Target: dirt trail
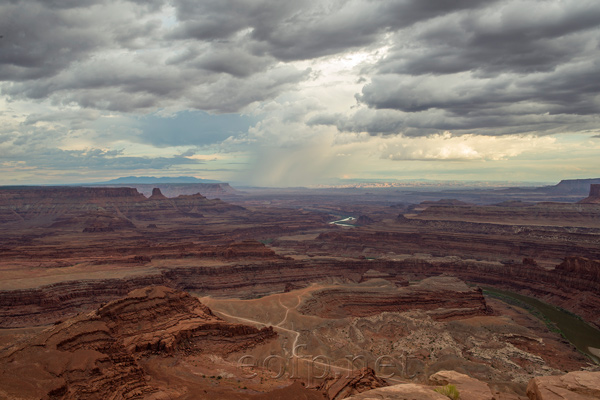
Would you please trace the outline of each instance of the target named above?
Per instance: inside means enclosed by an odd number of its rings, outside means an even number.
[[[303,362],[312,364],[312,366],[319,366],[325,368],[325,374],[332,370],[351,373],[355,369],[342,367],[317,361],[297,354],[298,347],[298,343],[301,333],[296,330],[285,328],[281,326],[285,323],[291,310],[296,310],[302,302],[301,297],[308,292],[315,290],[314,286],[304,289],[296,296],[298,301],[296,305],[292,307],[287,306],[281,301],[282,293],[278,297],[278,301],[282,307],[286,308],[286,312],[283,320],[274,326],[271,324],[256,320],[233,315],[213,309],[213,312],[225,317],[234,319],[248,323],[261,326],[272,326],[273,329],[282,331],[296,335],[292,344],[292,358],[303,361]],[[403,383],[407,383],[407,381],[402,379],[392,377],[390,378],[386,378],[386,381],[396,384]]]
[[[297,309],[297,307],[301,304],[301,300],[300,295],[297,295],[297,299],[298,301],[296,305],[292,308],[289,307],[283,304],[281,300],[281,293],[278,298],[278,300],[281,306],[287,309],[284,317],[282,321],[277,324],[278,327],[282,325],[287,320],[289,312],[292,309]]]

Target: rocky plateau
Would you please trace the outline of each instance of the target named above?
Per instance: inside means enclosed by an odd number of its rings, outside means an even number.
[[[355,191],[259,190],[238,191],[225,184],[94,187],[0,187],[0,399],[197,399],[311,399],[366,398],[448,399],[434,389],[455,384],[463,399],[597,399],[598,366],[530,310],[482,290],[480,286],[532,297],[571,313],[600,329],[600,183],[571,181],[547,188],[497,191],[492,194],[500,202],[483,204],[475,192],[457,199],[439,198],[429,191],[424,202],[411,203],[399,192],[363,193]],[[387,356],[398,369],[392,377],[376,366],[376,361]],[[275,356],[287,362],[284,374],[274,379],[276,364],[263,361]],[[260,361],[247,368],[239,368],[242,355]],[[351,217],[355,223],[341,226],[329,223]],[[327,369],[331,369],[318,380],[311,375]],[[590,191],[587,199],[580,195],[585,184]],[[556,202],[556,196],[565,196],[571,202]],[[552,201],[530,201],[548,195]]]

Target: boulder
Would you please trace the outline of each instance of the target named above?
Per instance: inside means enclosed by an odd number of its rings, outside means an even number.
[[[455,371],[439,371],[429,377],[430,383],[434,385],[444,386],[448,384],[452,384],[455,385],[460,394],[460,400],[492,400],[494,397],[489,387],[486,383],[470,377],[464,374],[459,373]]]
[[[561,376],[542,376],[531,379],[527,387],[527,394],[530,400],[588,400],[600,398],[600,372],[577,371],[571,372]]]
[[[448,397],[434,391],[432,387],[416,384],[409,383],[407,384],[400,384],[371,390],[348,398],[354,400],[398,400],[448,400]]]

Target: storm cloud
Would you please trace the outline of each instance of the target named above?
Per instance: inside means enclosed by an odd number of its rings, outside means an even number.
[[[477,137],[524,135],[535,137],[563,134],[597,134],[600,110],[600,2],[589,0],[499,0],[482,2],[474,0],[378,0],[301,0],[292,2],[271,0],[152,0],[9,0],[0,4],[0,91],[5,109],[1,111],[0,149],[4,162],[68,169],[83,166],[124,168],[166,168],[198,161],[182,155],[188,150],[259,155],[276,143],[279,148],[317,148],[319,135],[329,137],[322,146],[336,146],[331,135],[362,134],[377,138],[405,138],[463,136],[474,142]],[[389,143],[385,159],[417,158],[397,144],[391,152]],[[146,155],[124,151],[128,144],[154,149]],[[24,160],[29,151],[35,151],[41,161]],[[494,141],[475,142],[478,150]],[[439,152],[431,151],[424,159],[435,158]]]

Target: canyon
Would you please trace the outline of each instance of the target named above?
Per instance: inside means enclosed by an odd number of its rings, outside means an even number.
[[[592,183],[587,197],[564,202],[518,200],[514,191],[496,204],[478,204],[476,192],[463,199],[439,199],[410,203],[412,197],[389,191],[377,193],[326,191],[240,191],[223,184],[204,184],[211,198],[196,192],[197,186],[180,184],[152,187],[0,187],[0,368],[5,386],[0,385],[0,398],[40,398],[196,398],[198,390],[216,398],[249,398],[265,396],[338,398],[405,385],[416,385],[432,396],[432,374],[451,369],[486,385],[496,398],[546,399],[535,377],[563,375],[567,371],[595,374],[599,366],[520,306],[489,296],[480,286],[496,288],[530,296],[568,311],[600,329],[600,185]],[[273,364],[248,366],[257,375],[247,380],[239,367],[240,356],[263,360],[274,354],[299,363],[294,371],[273,380]],[[363,371],[342,381],[310,378],[324,364],[306,362],[305,352],[329,360],[332,372]],[[403,369],[385,383],[367,369],[387,354]],[[19,374],[33,364],[38,385],[20,383]],[[347,365],[348,350],[369,365]],[[343,226],[328,223],[350,216],[355,218]]]

